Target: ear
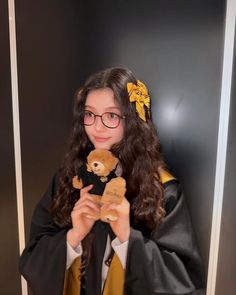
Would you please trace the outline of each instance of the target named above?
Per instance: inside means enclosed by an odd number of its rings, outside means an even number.
[[[115,169],[119,161],[116,157],[112,156],[111,158],[110,156],[108,160],[107,160],[106,169],[109,173],[107,175],[113,170]]]
[[[109,175],[112,169],[109,169],[111,168],[106,166],[103,172],[103,176],[105,177]]]
[[[114,157],[112,159],[112,164],[114,167],[115,168],[119,161],[118,158]]]

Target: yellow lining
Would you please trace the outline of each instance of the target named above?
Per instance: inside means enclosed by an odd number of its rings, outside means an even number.
[[[67,271],[66,269],[64,285],[63,295],[80,295],[81,282],[80,281],[80,273],[81,257],[77,257],[79,258],[76,258],[71,266]]]
[[[124,277],[125,273],[121,263],[117,255],[115,253],[108,271],[107,278],[105,284],[103,295],[121,295],[123,294],[124,282]]]
[[[159,172],[160,177],[161,181],[163,184],[169,181],[176,179],[173,175],[171,175],[168,171],[161,169]]]

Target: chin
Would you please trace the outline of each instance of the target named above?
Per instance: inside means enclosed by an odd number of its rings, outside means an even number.
[[[111,146],[111,144],[105,143],[95,143],[94,145],[95,149],[103,149],[110,150]]]

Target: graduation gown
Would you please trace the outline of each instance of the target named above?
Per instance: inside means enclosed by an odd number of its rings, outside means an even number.
[[[151,234],[148,238],[144,236],[140,230],[131,228],[127,255],[126,270],[124,271],[123,292],[126,295],[172,295],[176,294],[180,295],[205,295],[204,285],[202,277],[202,269],[201,260],[195,240],[190,218],[185,202],[181,187],[178,181],[172,179],[164,184],[164,189],[166,208],[166,215],[161,224]],[[20,258],[19,269],[21,273],[25,278],[34,295],[63,295],[63,290],[66,271],[66,255],[67,251],[66,238],[66,234],[69,228],[59,228],[52,220],[50,214],[51,202],[56,190],[58,175],[57,173],[52,180],[45,194],[36,207],[32,219],[30,238]],[[92,291],[84,293],[87,295],[95,295]],[[115,295],[111,290],[109,295]],[[113,282],[117,279],[113,276]]]

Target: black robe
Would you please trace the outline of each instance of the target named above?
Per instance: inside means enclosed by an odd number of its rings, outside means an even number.
[[[125,276],[124,295],[172,295],[176,294],[186,295],[190,294],[199,295],[205,295],[204,285],[202,277],[202,267],[201,260],[196,243],[188,211],[184,199],[180,184],[176,180],[172,180],[164,184],[164,188],[166,205],[166,216],[156,230],[154,230],[149,238],[143,236],[140,230],[132,228],[129,240]],[[66,254],[67,250],[66,241],[66,234],[69,228],[59,228],[52,220],[50,214],[51,203],[56,190],[58,175],[57,173],[52,180],[45,194],[36,207],[32,219],[30,238],[20,258],[19,268],[21,273],[25,278],[34,295],[62,295],[63,291],[66,263]],[[86,295],[95,295],[92,293],[86,293]]]

